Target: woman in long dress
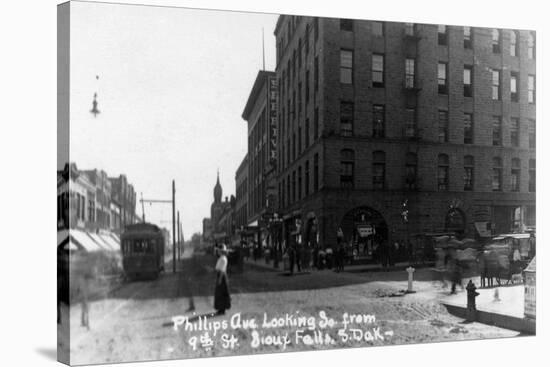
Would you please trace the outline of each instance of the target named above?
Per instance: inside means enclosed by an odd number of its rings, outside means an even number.
[[[225,311],[231,307],[231,301],[228,287],[227,270],[227,266],[228,262],[227,257],[227,247],[223,243],[219,250],[219,257],[216,264],[215,268],[216,272],[216,281],[214,303],[214,307],[217,312],[217,314],[221,315],[225,314]]]

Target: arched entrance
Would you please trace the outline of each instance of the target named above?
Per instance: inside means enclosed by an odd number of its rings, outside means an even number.
[[[445,232],[455,232],[459,236],[464,235],[466,224],[465,215],[461,209],[455,208],[451,208],[447,213],[445,219]]]
[[[348,212],[343,218],[340,225],[343,233],[343,241],[350,247],[355,259],[362,259],[380,261],[379,247],[381,243],[387,241],[388,237],[388,228],[386,222],[381,214],[372,208],[366,207],[357,207]]]

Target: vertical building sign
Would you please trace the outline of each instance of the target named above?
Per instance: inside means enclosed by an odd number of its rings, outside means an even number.
[[[273,169],[277,168],[276,167],[277,149],[277,113],[278,105],[277,84],[277,80],[273,77],[268,77],[268,96],[269,112],[268,116],[269,120],[270,137],[269,150],[269,159]]]

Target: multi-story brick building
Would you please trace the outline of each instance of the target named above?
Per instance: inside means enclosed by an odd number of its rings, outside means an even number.
[[[237,229],[245,227],[248,223],[247,219],[248,217],[247,213],[248,207],[248,173],[249,169],[248,164],[248,154],[246,154],[238,168],[235,175],[236,189],[235,217],[235,224]]]
[[[291,16],[281,15],[276,25],[277,61],[276,73],[279,97],[278,120],[278,177],[279,209],[285,217],[285,236],[288,242],[302,234],[305,244],[319,243],[323,247],[336,243],[337,232],[341,227],[345,241],[361,245],[370,253],[379,241],[405,241],[413,233],[451,231],[471,237],[512,231],[522,226],[535,224],[535,134],[536,62],[535,33],[530,31]],[[408,210],[407,220],[402,216],[405,202]]]
[[[248,186],[248,195],[247,202],[248,208],[246,217],[248,230],[252,233],[256,232],[256,242],[266,243],[269,239],[269,223],[277,207],[276,175],[277,147],[277,137],[276,133],[277,123],[277,86],[274,72],[262,70],[258,73],[241,117],[247,122],[248,130],[248,150],[247,157],[248,174],[247,178]]]
[[[122,231],[126,225],[135,223],[137,221],[136,208],[136,193],[132,184],[128,183],[126,175],[122,174],[117,177],[110,177],[109,179],[111,183],[111,200],[115,207],[112,215],[115,216],[112,228]]]

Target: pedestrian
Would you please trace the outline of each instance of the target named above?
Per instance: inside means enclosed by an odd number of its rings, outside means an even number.
[[[463,290],[462,279],[462,271],[460,262],[457,256],[455,251],[451,251],[448,256],[447,262],[449,266],[450,275],[452,284],[451,287],[451,294],[456,294],[456,286],[459,285]]]
[[[215,298],[214,296],[214,307],[218,315],[222,315],[226,313],[224,312],[231,307],[231,302],[228,285],[227,270],[228,261],[227,258],[227,248],[225,244],[222,244],[218,250],[219,256],[215,267],[216,273]]]
[[[296,245],[295,254],[295,259],[298,273],[300,273],[302,270],[303,248],[301,245]]]
[[[341,241],[338,246],[336,256],[337,260],[336,267],[337,265],[336,270],[337,272],[344,271],[345,251],[345,245],[343,241]]]
[[[333,250],[331,246],[328,246],[325,251],[326,261],[326,265],[327,269],[332,269],[334,258]]]
[[[290,275],[293,275],[294,271],[294,268],[296,257],[294,245],[290,245],[287,250],[288,257],[289,259]]]
[[[381,240],[380,245],[380,253],[382,261],[382,265],[385,270],[390,264],[390,252],[389,245],[386,240]]]

